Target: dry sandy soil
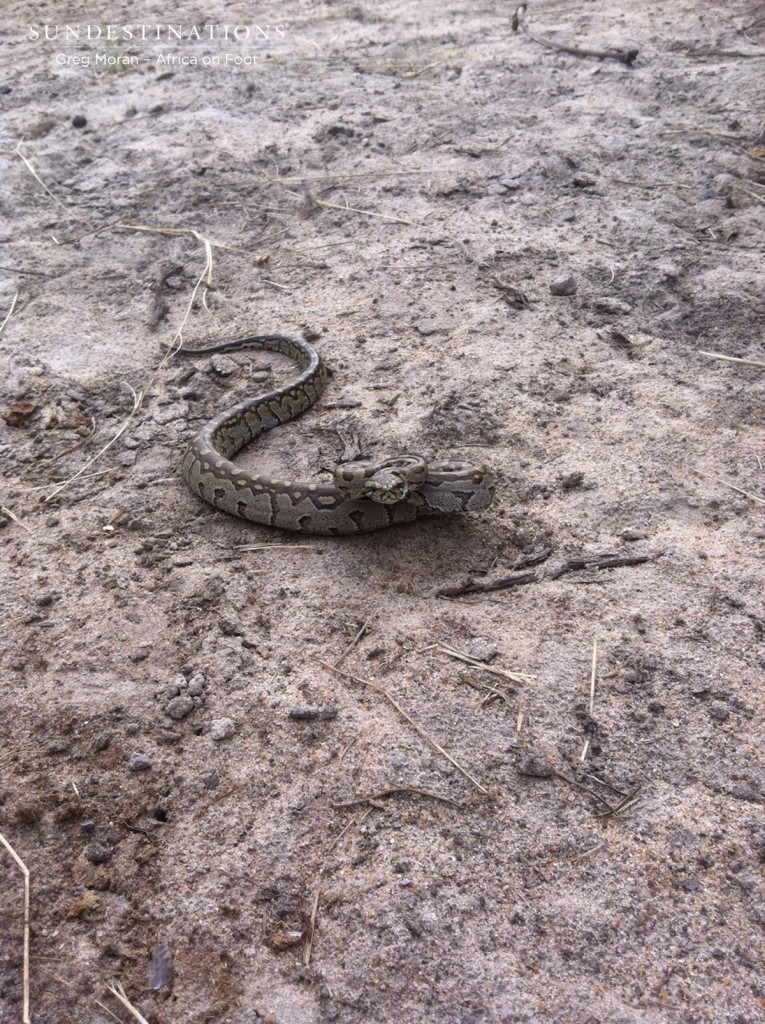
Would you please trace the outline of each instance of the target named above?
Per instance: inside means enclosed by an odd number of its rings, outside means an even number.
[[[288,3],[177,6],[172,24],[271,26],[270,40],[45,42],[29,38],[29,25],[88,24],[81,4],[7,5],[3,16],[1,317],[16,304],[1,333],[2,565],[0,831],[31,872],[31,1019],[38,1024],[135,1020],[105,987],[116,981],[150,1024],[356,1022],[635,1024],[764,1021],[763,506],[762,234],[765,196],[763,13],[753,4],[550,3],[533,6],[530,31],[583,47],[639,49],[632,64],[545,49],[488,3]],[[341,458],[405,450],[486,460],[501,481],[491,510],[342,539],[289,535],[227,517],[191,496],[176,470],[191,433],[214,412],[291,374],[286,359],[253,354],[158,363],[182,324],[185,341],[199,346],[257,331],[308,331],[332,371],[324,401],[299,421],[276,430],[242,458],[247,465],[318,480]],[[10,855],[0,850],[0,1022],[23,1019],[23,876]],[[155,2],[112,3],[100,25],[167,25],[167,11]],[[531,572],[528,584],[445,597],[440,591],[514,578]],[[630,561],[615,568],[559,568],[609,555]],[[214,287],[197,291],[209,239]],[[571,275],[575,294],[552,295],[550,283]],[[185,67],[160,58],[196,55]]]

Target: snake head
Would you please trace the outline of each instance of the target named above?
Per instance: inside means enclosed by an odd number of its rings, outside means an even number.
[[[394,504],[406,498],[410,491],[410,483],[402,473],[389,469],[381,469],[365,480],[363,486],[363,496],[376,502],[384,504]]]

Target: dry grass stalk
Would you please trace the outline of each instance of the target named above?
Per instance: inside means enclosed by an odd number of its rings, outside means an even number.
[[[313,902],[310,918],[308,936],[304,947],[303,956],[303,961],[305,966],[309,965],[312,953],[315,926],[321,890],[320,886],[317,886]]]
[[[30,984],[29,961],[30,929],[30,872],[25,864],[5,837],[0,832],[0,841],[11,856],[23,874],[24,880],[24,891],[23,959],[22,973],[23,979],[23,996],[22,1019],[23,1024],[31,1024],[30,1009]]]
[[[196,298],[200,288],[214,288],[211,277],[213,266],[212,249],[213,243],[194,229],[159,229],[145,226],[124,224],[120,222],[112,226],[119,229],[170,235],[188,234],[202,243],[205,253],[205,265],[193,289],[179,328],[164,355],[138,393],[128,384],[133,396],[133,406],[117,433],[74,474],[55,488],[51,494],[46,497],[45,502],[50,501],[84,473],[113,446],[125,432],[142,405],[147,393],[163,370],[183,344],[183,331],[190,316]]]
[[[336,179],[348,180],[391,177],[396,177],[422,175],[431,175],[435,172],[431,169],[414,169],[408,170],[375,171],[354,173],[347,173],[334,171],[312,175],[292,176],[283,177],[279,176],[265,177],[258,183],[263,184],[308,184],[323,181]]]
[[[40,970],[51,979],[77,993],[78,991],[72,983],[54,974],[41,965]],[[95,1004],[101,1008],[106,1014],[120,1024],[122,1024],[121,1019],[114,1014],[106,1005],[98,1000],[94,1000]],[[36,960],[49,960],[55,962],[64,962],[62,958],[42,957],[35,957]]]
[[[703,355],[710,358],[733,363],[760,368],[765,368],[765,362],[730,356],[720,353],[704,350],[699,350],[699,354]]]
[[[305,545],[284,543],[269,543],[265,544],[241,545],[234,545],[235,550],[244,552],[263,551],[272,551],[277,550],[281,552],[286,552],[296,550],[314,550],[314,546],[306,544]]]
[[[421,649],[422,653],[428,650],[436,650],[472,666],[509,681],[521,685],[533,681],[534,677],[529,675],[496,668],[470,656],[456,650],[445,644],[437,643]]]
[[[407,226],[419,226],[415,223],[404,219],[382,214],[353,207],[346,204],[336,204],[321,200],[314,200],[317,206],[329,209],[347,212],[351,212],[365,216],[383,220],[389,223],[401,224]]]
[[[313,942],[320,895],[320,881],[326,869],[329,856],[345,834],[354,824],[361,824],[371,812],[371,807],[359,818],[350,820],[334,838],[327,850],[317,875],[317,885],[310,917],[309,930],[304,949],[303,957],[304,965],[307,966],[310,962],[313,946]]]
[[[16,523],[29,533],[32,533],[32,529],[17,517],[11,510],[4,506],[0,506],[0,512]]]
[[[146,1019],[130,1001],[126,994],[124,989],[120,982],[116,982],[112,985],[107,986],[108,991],[117,999],[140,1024],[150,1024]]]
[[[4,319],[0,325],[0,335],[11,317],[14,311],[18,297],[19,293],[17,290],[13,297],[9,310]]]
[[[696,470],[700,475],[723,485],[760,504],[765,505],[765,498],[742,489],[720,478],[704,472],[700,470]]]
[[[45,184],[27,157],[21,152],[20,143],[18,143],[14,152],[22,161],[30,173],[40,185],[51,200],[59,206],[70,218],[82,221],[83,219],[80,215],[70,210],[62,201],[57,198]]]
[[[131,385],[127,384],[133,396],[133,407],[115,435],[75,473],[60,484],[44,499],[45,503],[50,501],[73,482],[80,477],[104,454],[113,446],[126,431],[134,416],[140,408],[145,393],[145,389],[137,394]]]
[[[320,665],[329,671],[334,672],[343,677],[373,690],[384,697],[412,727],[415,731],[443,756],[484,795],[488,795],[489,791],[472,775],[463,767],[433,738],[417,723],[385,689],[375,684],[319,660]]]
[[[373,616],[369,616],[362,625],[346,649],[342,653],[336,661],[335,665],[336,669],[340,666],[347,656],[355,647],[360,641],[364,635]]]

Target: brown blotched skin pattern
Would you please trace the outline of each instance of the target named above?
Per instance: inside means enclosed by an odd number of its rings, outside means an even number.
[[[495,486],[493,475],[484,466],[454,460],[428,464],[416,457],[404,456],[376,463],[351,463],[337,468],[334,485],[277,480],[245,471],[231,461],[239,450],[265,431],[296,418],[312,406],[323,393],[326,372],[314,347],[297,336],[263,333],[201,349],[181,348],[180,355],[204,355],[250,349],[279,352],[295,360],[301,367],[300,375],[281,388],[250,398],[216,415],[198,431],[183,459],[180,469],[192,492],[222,511],[260,524],[312,534],[351,534],[372,531],[429,514],[483,510],[492,503]]]

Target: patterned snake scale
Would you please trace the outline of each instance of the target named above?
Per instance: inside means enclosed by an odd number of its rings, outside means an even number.
[[[181,470],[192,492],[222,511],[256,523],[311,534],[353,534],[371,531],[433,513],[476,511],[488,508],[494,497],[494,477],[484,466],[455,461],[428,464],[416,457],[404,456],[375,463],[351,462],[336,468],[333,484],[284,481],[248,472],[231,461],[242,448],[265,431],[299,417],[319,399],[325,386],[325,371],[315,347],[297,336],[264,333],[200,349],[180,348],[176,354],[197,356],[251,349],[278,352],[298,362],[302,372],[283,387],[247,399],[215,416],[198,431],[182,461]]]

